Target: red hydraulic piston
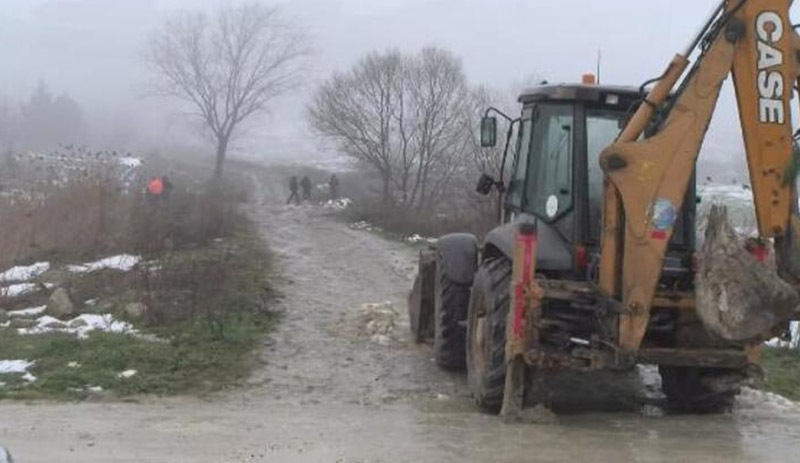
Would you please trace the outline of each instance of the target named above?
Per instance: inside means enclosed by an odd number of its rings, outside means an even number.
[[[514,260],[514,271],[512,275],[514,283],[512,322],[512,336],[517,339],[524,337],[524,323],[529,293],[532,287],[535,271],[535,263],[537,243],[536,227],[532,224],[521,224],[515,241]]]

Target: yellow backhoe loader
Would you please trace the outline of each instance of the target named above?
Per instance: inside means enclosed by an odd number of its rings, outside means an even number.
[[[759,374],[759,345],[787,328],[788,321],[798,317],[800,273],[800,221],[795,183],[797,163],[790,105],[800,74],[800,39],[789,19],[790,0],[726,0],[719,3],[685,51],[675,56],[661,75],[637,88],[596,85],[590,75],[579,85],[541,85],[520,95],[521,114],[513,118],[490,108],[481,123],[481,143],[493,147],[497,141],[497,115],[509,121],[505,153],[515,132],[508,179],[482,176],[477,189],[486,195],[495,190],[501,199],[500,225],[480,241],[470,234],[448,234],[420,255],[419,274],[409,298],[409,312],[416,341],[432,341],[437,363],[445,369],[467,369],[471,391],[479,407],[489,412],[519,413],[530,379],[554,371],[626,370],[639,363],[658,364],[665,395],[672,407],[698,412],[715,412],[729,408],[744,378]],[[711,208],[701,250],[696,235],[698,197],[695,184],[695,165],[724,80],[733,77],[748,163],[759,236],[744,243],[728,224],[724,208]]]

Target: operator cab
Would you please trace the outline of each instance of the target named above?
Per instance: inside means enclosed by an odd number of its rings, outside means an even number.
[[[604,174],[599,164],[600,153],[614,141],[644,97],[639,88],[579,84],[540,85],[524,92],[519,98],[522,110],[518,123],[516,140],[510,161],[502,215],[505,223],[535,218],[539,229],[540,255],[537,265],[541,271],[569,274],[578,279],[590,278],[599,253],[602,212]],[[684,225],[694,223],[695,199],[694,182],[691,183],[681,215],[676,222],[663,274],[665,278],[676,277],[687,273],[695,232]],[[496,130],[496,121],[484,117],[481,133],[482,145],[491,147],[495,141],[491,133]]]

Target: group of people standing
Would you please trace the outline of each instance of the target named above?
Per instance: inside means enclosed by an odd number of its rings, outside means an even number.
[[[298,181],[298,176],[292,176],[289,180],[290,195],[287,200],[287,205],[293,201],[297,204],[299,204],[301,200],[297,190],[302,189],[302,200],[307,201],[311,199],[312,184],[310,179],[307,175]],[[334,173],[330,178],[328,183],[329,189],[330,199],[335,201],[339,196],[339,181],[337,176]]]

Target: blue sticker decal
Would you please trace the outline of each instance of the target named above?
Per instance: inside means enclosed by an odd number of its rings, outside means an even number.
[[[653,203],[651,212],[652,214],[652,225],[655,230],[664,231],[669,230],[674,224],[677,218],[677,210],[669,200],[660,198]]]

